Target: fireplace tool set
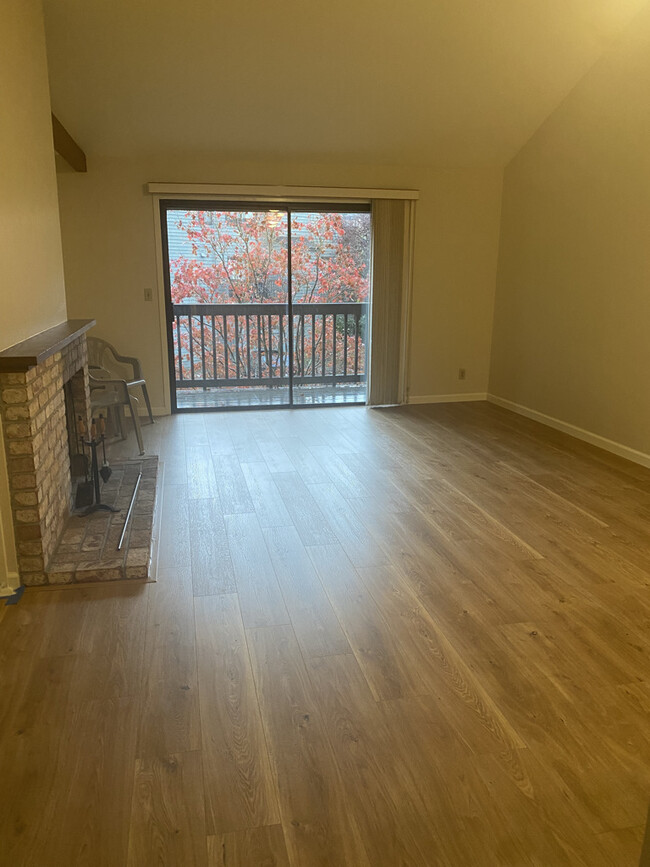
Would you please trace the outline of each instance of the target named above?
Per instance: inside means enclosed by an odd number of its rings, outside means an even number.
[[[104,416],[100,414],[98,421],[92,419],[90,430],[90,439],[86,439],[88,432],[87,425],[80,416],[77,421],[77,430],[82,450],[81,455],[76,456],[86,480],[78,483],[75,500],[75,507],[79,509],[86,508],[83,514],[87,515],[97,511],[119,512],[120,510],[101,502],[100,477],[105,483],[110,479],[112,472],[106,457],[105,440],[105,421]],[[102,448],[103,462],[99,467],[98,450],[100,444]],[[90,452],[90,462],[86,453],[87,448]]]
[[[73,474],[85,476],[85,480],[78,483],[75,500],[75,507],[80,510],[82,515],[86,516],[98,511],[106,511],[116,513],[121,510],[101,502],[100,478],[105,484],[113,474],[106,457],[105,438],[105,417],[100,413],[97,423],[93,418],[90,430],[90,439],[86,439],[88,432],[86,424],[80,416],[77,421],[77,430],[82,451],[73,458]],[[118,551],[122,549],[143,474],[139,471],[117,548]],[[103,463],[99,467],[98,449],[101,444]],[[90,462],[85,450],[90,449]]]

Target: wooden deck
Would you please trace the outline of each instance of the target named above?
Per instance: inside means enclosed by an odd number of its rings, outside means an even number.
[[[317,867],[638,867],[650,787],[650,600],[650,471],[484,403],[382,410],[355,409],[178,415],[142,428],[148,448],[162,456],[165,482],[157,584],[27,591],[18,605],[0,608],[0,864],[7,867],[279,866]]]

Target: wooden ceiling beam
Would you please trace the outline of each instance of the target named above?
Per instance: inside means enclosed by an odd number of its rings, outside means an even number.
[[[77,172],[87,172],[87,166],[86,157],[83,151],[77,144],[53,113],[52,116],[52,121],[54,148],[55,152],[66,161],[71,168]]]

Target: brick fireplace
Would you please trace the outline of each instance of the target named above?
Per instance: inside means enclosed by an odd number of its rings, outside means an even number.
[[[55,552],[66,521],[70,515],[72,490],[64,387],[67,383],[74,402],[74,413],[89,423],[90,409],[86,332],[95,324],[94,320],[70,320],[0,353],[0,402],[19,572],[22,583],[28,586],[48,584],[48,564]]]

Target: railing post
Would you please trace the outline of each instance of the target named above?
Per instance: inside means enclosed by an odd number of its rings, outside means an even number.
[[[215,316],[211,315],[212,331],[211,335],[212,341],[212,370],[213,376],[211,377],[215,380],[218,378],[217,373],[216,348],[216,336]]]
[[[354,371],[354,375],[357,376],[358,374],[359,347],[360,333],[360,314],[356,313],[355,316],[355,350]]]
[[[227,320],[226,314],[222,315],[223,329],[224,360],[224,367],[225,379],[228,380],[229,378],[229,370],[228,347]]]
[[[175,315],[176,329],[176,342],[178,354],[179,380],[182,381],[183,379],[182,362],[182,351],[180,331],[180,315]]]
[[[251,363],[250,340],[250,319],[248,315],[246,317],[246,343],[247,365],[247,377],[251,379]]]
[[[193,347],[194,343],[193,330],[192,317],[191,314],[188,318],[189,344],[190,344],[190,379],[194,381],[194,349]]]
[[[203,380],[205,383],[206,377],[205,352],[205,345],[204,322],[204,317],[202,314],[199,318],[200,323],[201,339],[201,360]]]

